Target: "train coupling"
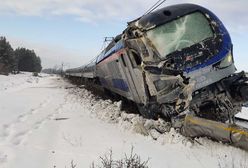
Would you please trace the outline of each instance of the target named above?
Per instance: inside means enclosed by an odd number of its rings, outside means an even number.
[[[219,141],[230,144],[236,147],[238,147],[247,151],[248,151],[248,129],[245,128],[235,124],[226,123],[222,123],[211,120],[206,119],[197,117],[191,114],[189,114],[185,117],[184,122],[181,131],[182,134],[188,137],[194,138],[195,137],[208,137],[214,140]]]

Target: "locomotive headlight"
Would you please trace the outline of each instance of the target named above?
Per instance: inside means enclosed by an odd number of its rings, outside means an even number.
[[[219,67],[221,68],[225,68],[229,66],[233,63],[233,58],[231,50],[227,55],[220,63]]]

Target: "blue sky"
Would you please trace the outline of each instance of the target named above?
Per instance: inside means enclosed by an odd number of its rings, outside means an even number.
[[[44,68],[57,66],[63,62],[67,67],[76,67],[85,64],[99,53],[102,46],[104,36],[114,36],[123,31],[127,22],[136,18],[143,14],[149,7],[158,0],[143,1],[145,0],[110,0],[106,1],[102,0],[0,0],[0,35],[6,36],[14,48],[21,46],[35,50],[42,60],[42,64]],[[166,5],[188,2],[201,5],[213,11],[223,22],[229,31],[233,40],[236,65],[239,70],[243,69],[248,71],[248,55],[246,54],[248,35],[247,36],[248,26],[248,0],[168,0],[162,7]]]

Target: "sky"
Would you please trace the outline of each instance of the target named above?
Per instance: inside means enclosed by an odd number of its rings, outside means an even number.
[[[0,36],[5,36],[11,44],[13,48],[24,47],[34,50],[41,58],[43,68],[48,68],[64,64],[66,69],[80,66],[87,63],[93,58],[100,53],[103,45],[104,36],[112,37],[120,33],[126,28],[127,22],[139,17],[144,14],[146,10],[150,8],[158,0],[151,0],[147,1],[141,0],[75,0],[0,0]],[[230,33],[234,47],[234,54],[236,66],[238,70],[244,70],[248,71],[248,56],[245,49],[248,49],[248,9],[248,0],[168,0],[160,7],[182,3],[192,3],[204,6],[216,14],[222,21]]]

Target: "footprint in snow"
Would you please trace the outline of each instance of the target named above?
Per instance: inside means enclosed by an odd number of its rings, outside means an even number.
[[[35,114],[37,111],[37,110],[32,108],[30,111],[31,114]]]
[[[18,121],[21,122],[22,122],[26,121],[28,114],[22,114],[24,115],[20,115],[18,118]]]
[[[8,156],[8,155],[1,153],[0,154],[0,164],[3,163],[7,162]]]
[[[49,120],[53,120],[56,116],[56,114],[51,114],[47,116],[48,121]]]
[[[30,131],[23,131],[21,132],[20,132],[15,135],[14,136],[11,141],[13,145],[18,145],[22,144],[26,136],[32,132]]]
[[[41,128],[41,126],[45,123],[46,119],[42,119],[44,120],[39,121],[34,124],[33,129],[37,129]]]
[[[40,103],[39,108],[45,107],[50,101],[51,98],[49,97],[47,97],[45,101],[44,99],[44,101]]]
[[[9,125],[3,125],[0,133],[0,139],[1,141],[6,139],[10,134],[9,129]]]

